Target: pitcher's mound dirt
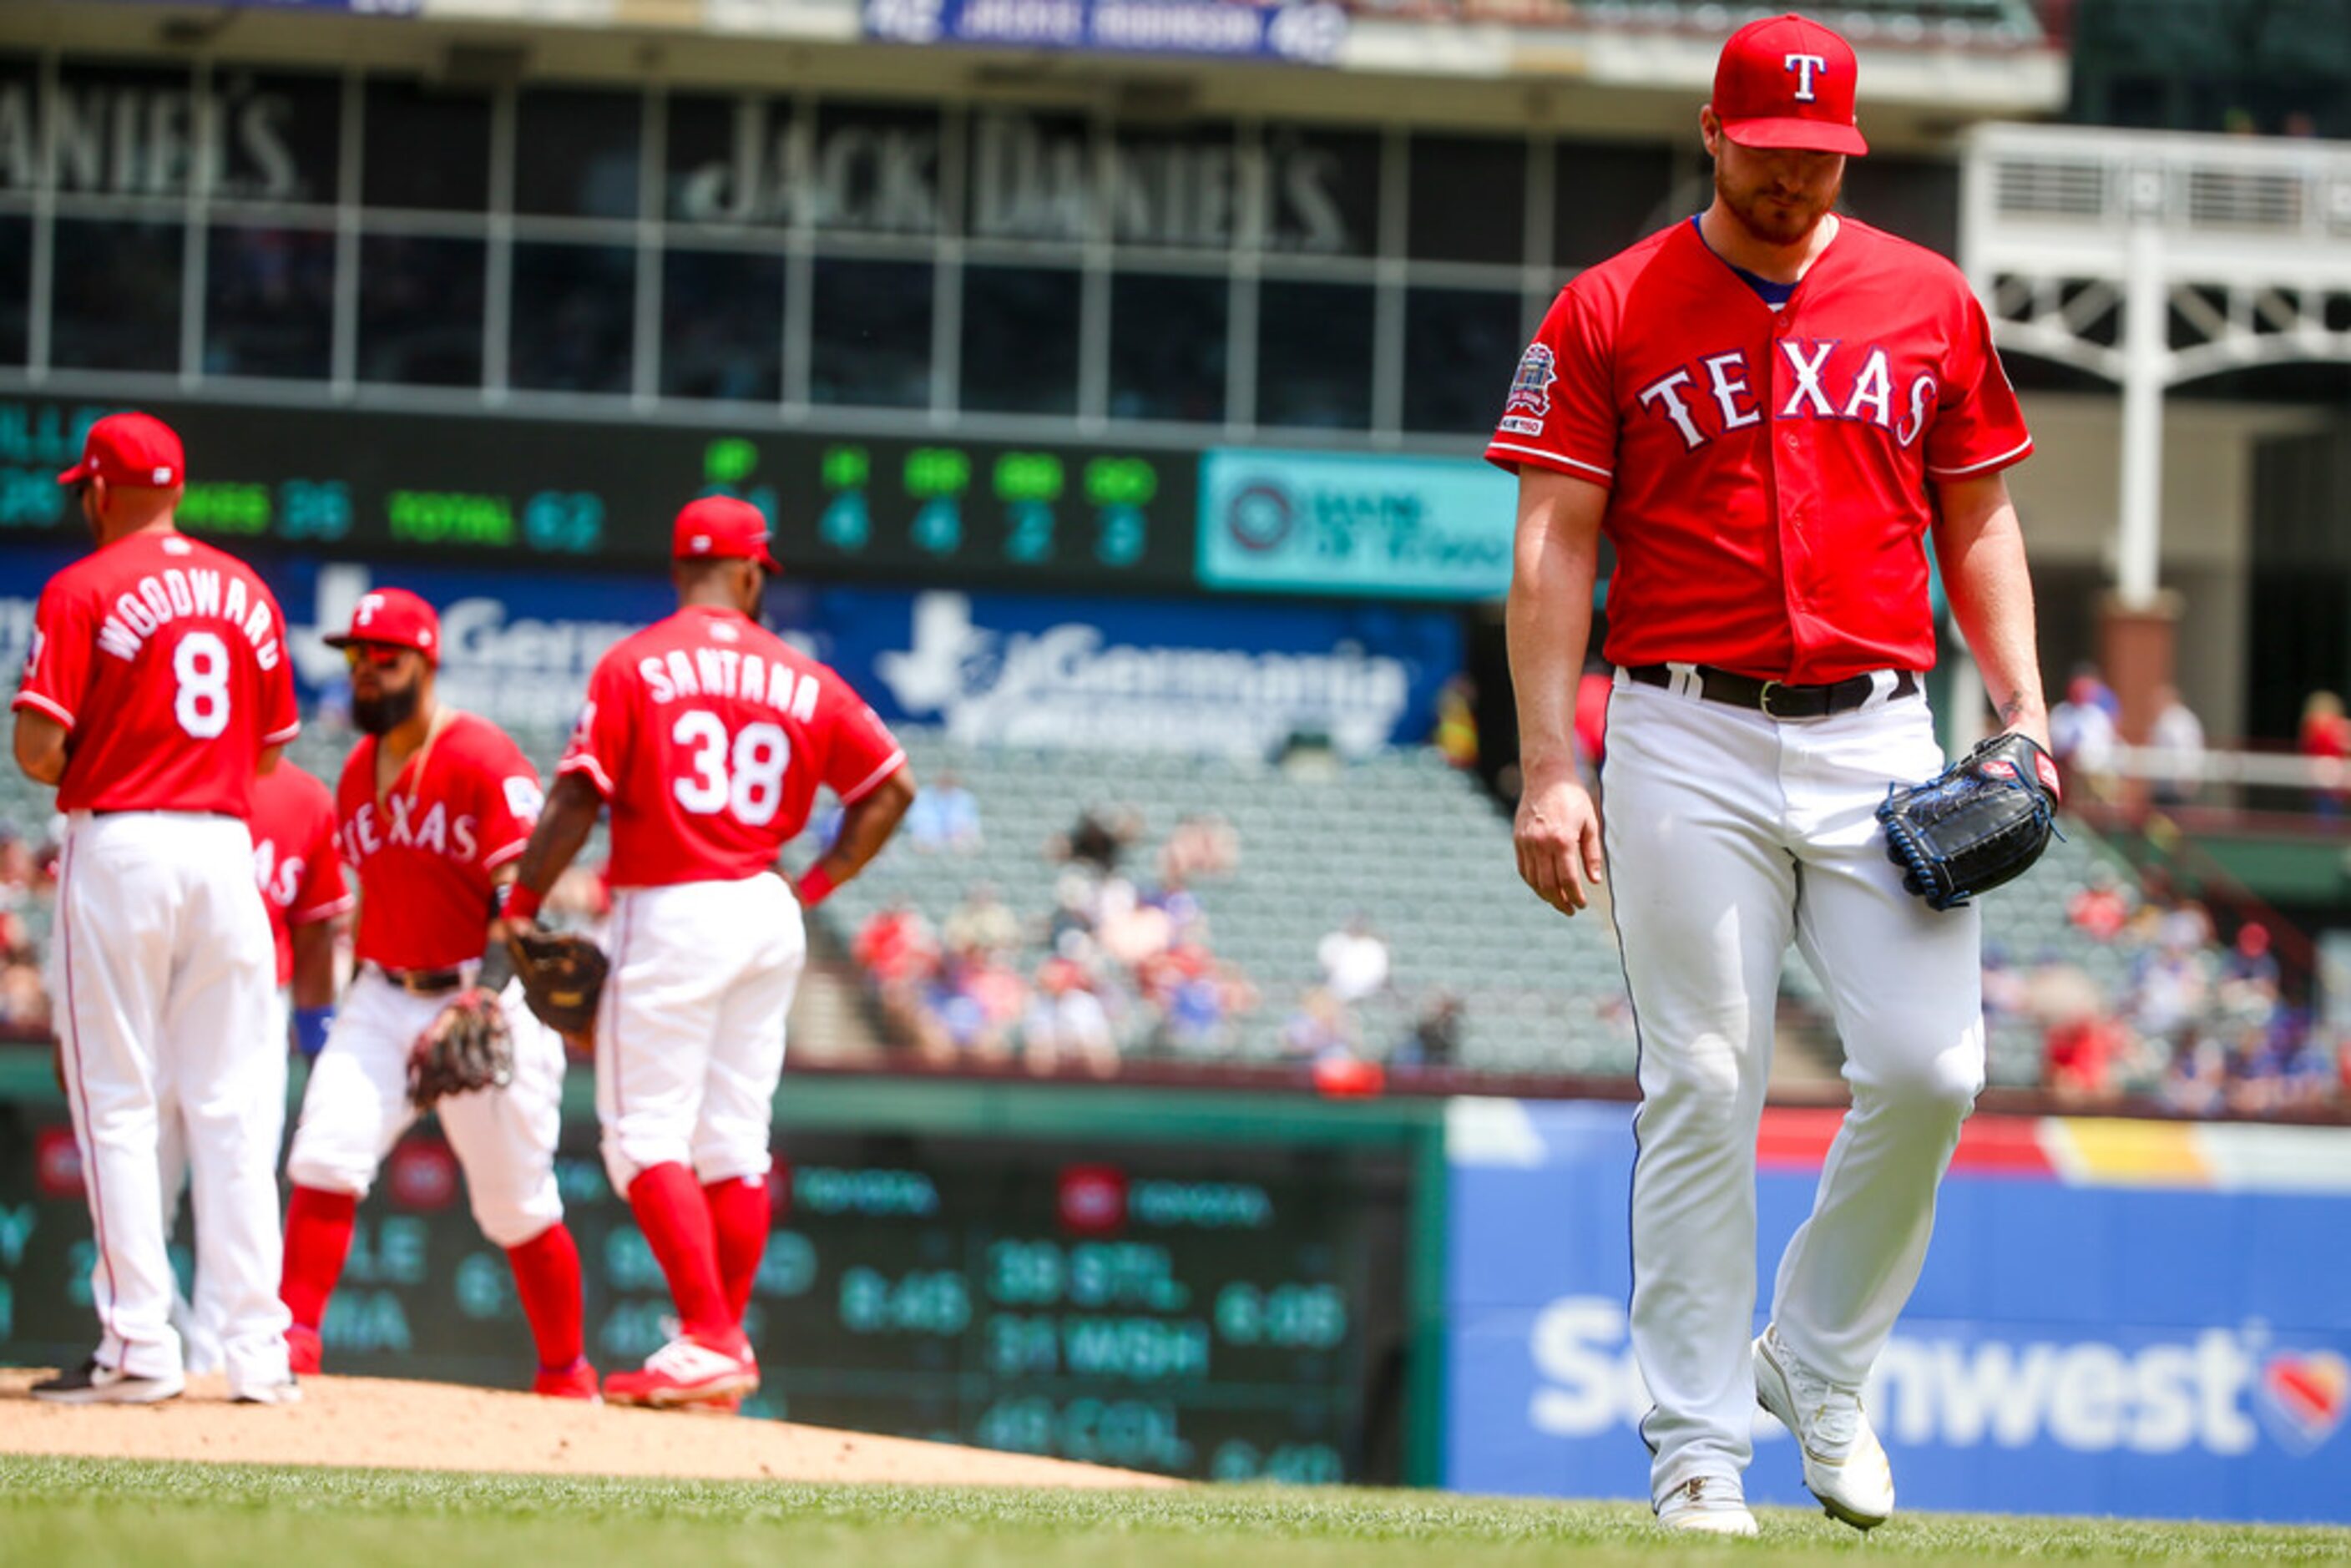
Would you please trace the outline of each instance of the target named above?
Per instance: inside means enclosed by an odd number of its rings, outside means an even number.
[[[1138,1489],[1177,1484],[1161,1478],[1102,1467],[754,1419],[628,1409],[431,1383],[330,1376],[304,1378],[302,1403],[285,1406],[232,1406],[221,1378],[193,1378],[185,1396],[155,1406],[57,1406],[32,1400],[26,1390],[45,1371],[0,1369],[0,1452],[104,1458],[591,1476]]]

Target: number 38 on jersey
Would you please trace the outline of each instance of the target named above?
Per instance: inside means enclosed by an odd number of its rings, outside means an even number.
[[[664,885],[696,880],[735,880],[771,868],[779,851],[805,825],[820,784],[852,802],[886,778],[904,758],[885,727],[838,675],[733,611],[694,606],[627,639],[604,655],[590,683],[589,699],[559,773],[584,778],[612,805],[612,883],[622,886]]]

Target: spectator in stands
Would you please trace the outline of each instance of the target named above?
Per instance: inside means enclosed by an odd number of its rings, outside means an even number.
[[[1443,1069],[1458,1065],[1460,1061],[1465,1024],[1463,999],[1456,993],[1442,987],[1431,994],[1415,1019],[1412,1028],[1396,1048],[1392,1059],[1396,1066]]]
[[[2068,683],[2066,698],[2050,712],[2050,727],[2053,754],[2071,780],[2079,780],[2093,796],[2108,793],[2118,736],[2110,703],[2111,695],[2092,665],[2078,666]]]
[[[2185,904],[2163,916],[2157,947],[2140,958],[2132,984],[2131,1016],[2142,1036],[2149,1040],[2174,1041],[2184,1029],[2200,1016],[2210,997],[2210,925],[2199,906]]]
[[[973,883],[961,904],[946,917],[943,934],[947,950],[957,956],[1005,955],[1019,946],[1021,939],[1020,921],[990,883]]]
[[[2174,1052],[2164,1072],[2160,1092],[2167,1104],[2181,1113],[2199,1116],[2215,1115],[2227,1106],[2228,1061],[2226,1051],[2218,1040],[2200,1032]]]
[[[2301,755],[2314,761],[2315,786],[2311,799],[2314,813],[2330,821],[2340,818],[2351,795],[2351,718],[2346,718],[2343,700],[2332,691],[2314,691],[2305,701],[2299,727],[2298,745]]]
[[[1141,835],[1141,822],[1132,810],[1098,807],[1086,807],[1068,832],[1055,837],[1047,846],[1048,858],[1094,868],[1105,875],[1114,872],[1127,846]]]
[[[960,1059],[993,1065],[1010,1060],[1013,1030],[1028,1009],[1027,986],[1018,972],[993,954],[975,953],[951,956],[922,991],[923,1027],[916,1031],[918,1043],[932,1060],[945,1063]]]
[[[1431,743],[1451,766],[1465,770],[1477,768],[1479,759],[1479,740],[1476,718],[1476,686],[1466,674],[1456,674],[1442,685],[1436,699],[1437,715]]]
[[[2118,1092],[2115,1075],[2117,1062],[2130,1054],[2130,1040],[2123,1022],[2101,1010],[2090,1010],[2053,1026],[2044,1039],[2044,1083],[2055,1097],[2070,1103],[2092,1103],[2115,1098]]]
[[[1296,1009],[1285,1022],[1280,1034],[1280,1043],[1286,1055],[1310,1064],[1353,1061],[1358,1057],[1360,1040],[1354,1021],[1345,1005],[1326,989],[1319,987],[1307,989]]]
[[[0,1033],[24,1039],[37,1040],[50,1032],[50,1004],[39,967],[13,954],[0,961]]]
[[[864,976],[867,988],[882,1015],[885,1028],[893,1039],[911,1040],[926,1057],[951,1054],[951,1043],[935,1038],[923,1006],[924,991],[941,960],[936,937],[921,912],[894,900],[874,912],[853,938],[850,952]]]
[[[2222,961],[2216,995],[2222,1008],[2234,1012],[2268,1014],[2278,1002],[2281,974],[2268,927],[2257,921],[2248,921],[2240,927],[2230,950]]]
[[[909,809],[904,826],[905,838],[913,849],[925,852],[976,853],[984,843],[977,800],[954,773],[943,770]]]
[[[1167,949],[1175,940],[1176,930],[1167,910],[1144,901],[1127,878],[1109,875],[1098,884],[1094,906],[1094,937],[1108,958],[1129,968],[1138,968]]]
[[[1374,932],[1366,916],[1357,913],[1342,927],[1325,935],[1318,944],[1317,956],[1324,992],[1343,1006],[1352,1005],[1384,989],[1390,980],[1390,953],[1386,943]]]
[[[2135,906],[2135,900],[2113,868],[2101,861],[2091,867],[2084,886],[2068,900],[2067,915],[2070,925],[2105,944],[2115,941],[2127,924]]]
[[[1121,1061],[1111,1019],[1082,964],[1056,954],[1040,966],[1020,1030],[1023,1061],[1032,1072],[1044,1076],[1059,1071],[1066,1060],[1099,1079],[1116,1075]]]
[[[2162,804],[2178,805],[2192,801],[2200,788],[2206,742],[2202,724],[2182,700],[2176,687],[2167,684],[2158,687],[2155,695],[2157,713],[2149,733],[2149,746],[2164,755],[2153,789],[2154,799]]]
[[[38,863],[32,846],[24,833],[13,824],[0,823],[0,909],[18,908],[30,899],[41,880]]]
[[[1226,875],[1237,868],[1240,855],[1238,831],[1224,818],[1214,813],[1188,813],[1180,818],[1160,851],[1159,873],[1163,883],[1189,883],[1195,880]]]

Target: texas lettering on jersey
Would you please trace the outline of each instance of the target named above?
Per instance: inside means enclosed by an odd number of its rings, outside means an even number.
[[[362,897],[354,947],[359,958],[392,969],[442,969],[478,959],[486,944],[495,871],[520,855],[544,801],[536,772],[510,737],[494,725],[471,714],[456,714],[410,759],[380,799],[375,790],[377,739],[362,738],[347,761],[336,795],[343,856],[358,872]]]
[[[57,800],[60,810],[207,811],[246,818],[259,755],[298,731],[290,662],[285,657],[283,618],[272,595],[247,566],[209,545],[166,531],[131,536],[105,546],[59,573],[45,589],[37,613],[33,651],[14,706],[40,712],[68,728],[71,743]]]
[[[619,643],[601,660],[559,773],[584,776],[611,804],[612,849],[610,880],[615,887],[667,885],[692,881],[739,880],[772,868],[782,847],[805,826],[820,783],[848,803],[862,798],[904,763],[904,754],[880,719],[832,670],[804,656],[737,612],[698,607],[684,610]]]
[[[1791,683],[1831,682],[1875,669],[1929,669],[1936,655],[1924,538],[1935,517],[1934,485],[1995,472],[2029,454],[2032,440],[1991,342],[1988,319],[1956,267],[1934,254],[1847,217],[1792,294],[1776,311],[1708,247],[1694,223],[1679,222],[1580,275],[1559,295],[1514,376],[1487,457],[1508,469],[1544,468],[1607,488],[1602,526],[1615,552],[1604,655],[1622,666],[1687,662]]]

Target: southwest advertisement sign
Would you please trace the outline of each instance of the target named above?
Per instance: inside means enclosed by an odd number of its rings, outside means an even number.
[[[2351,1130],[1981,1117],[1970,1125],[1944,1190],[1927,1272],[1866,1396],[1905,1508],[2351,1523],[2351,1255],[2337,1241],[2351,1229]],[[1464,1100],[1452,1106],[1447,1484],[1464,1490],[1646,1499],[1648,1458],[1635,1429],[1648,1402],[1627,1342],[1629,1183],[1634,1154],[1630,1106]],[[1758,1154],[1761,1312],[1779,1251],[1809,1208],[1835,1113],[1768,1111]],[[1792,1443],[1775,1421],[1759,1415],[1749,1498],[1809,1507]]]
[[[1264,6],[1231,4],[1229,0],[863,0],[860,12],[864,37],[880,42],[1270,59],[1290,64],[1326,66],[1335,62],[1347,36],[1346,13],[1338,5],[1308,3]]]
[[[1461,630],[1447,613],[1373,606],[1287,608],[1278,618],[1249,608],[1179,601],[827,589],[815,593],[806,626],[817,653],[839,669],[886,717],[942,726],[958,742],[1265,758],[1298,731],[1326,735],[1336,748],[1352,756],[1423,738],[1434,722],[1436,692],[1462,663]]]
[[[1197,577],[1203,587],[1237,591],[1464,601],[1497,600],[1509,590],[1517,500],[1516,478],[1479,460],[1218,448],[1202,458]]]

